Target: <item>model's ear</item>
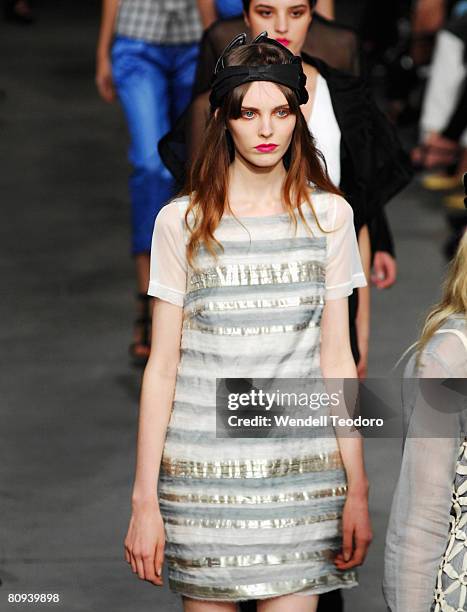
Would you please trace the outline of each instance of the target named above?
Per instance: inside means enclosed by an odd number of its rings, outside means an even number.
[[[248,15],[246,11],[243,11],[243,15],[244,21],[247,27],[250,28],[250,23]]]
[[[216,108],[214,112],[214,116],[216,120],[218,117],[219,112],[219,108]]]

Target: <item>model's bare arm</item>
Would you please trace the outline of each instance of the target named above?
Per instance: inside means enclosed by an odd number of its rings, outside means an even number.
[[[363,451],[363,441],[359,432],[351,431],[352,428],[337,428],[336,430],[339,447],[347,477],[348,489],[343,515],[343,540],[342,553],[338,554],[334,561],[337,568],[343,570],[359,565],[363,562],[372,537],[368,508],[368,480],[364,466]],[[350,345],[348,318],[348,297],[326,301],[323,313],[321,331],[321,367],[323,378],[328,379],[357,378],[357,372]]]
[[[370,330],[370,287],[371,265],[371,246],[368,226],[364,225],[360,230],[358,239],[359,249],[362,265],[368,283],[367,287],[358,287],[358,306],[356,320],[357,339],[360,358],[357,368],[358,378],[363,379],[367,376],[369,342]]]
[[[118,10],[119,0],[103,0],[102,7],[102,14],[97,47],[96,60],[96,86],[101,97],[107,102],[112,102],[115,98],[115,91],[113,86],[110,57],[110,49],[114,32],[116,18]]]
[[[125,554],[127,562],[131,563],[133,571],[141,578],[152,582],[157,585],[162,585],[161,574],[164,554],[165,534],[157,496],[157,484],[167,428],[171,413],[178,365],[180,358],[180,345],[183,308],[156,298],[153,311],[152,342],[150,356],[144,372],[140,400],[136,469],[132,498],[132,513],[129,527],[125,542]]]
[[[318,0],[316,7],[316,11],[321,15],[332,21],[335,17],[335,11],[334,0]]]
[[[201,18],[202,24],[205,29],[209,27],[218,17],[216,8],[215,4],[215,0],[197,0],[198,7]]]

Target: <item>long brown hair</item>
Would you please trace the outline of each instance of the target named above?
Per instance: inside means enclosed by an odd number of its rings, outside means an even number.
[[[213,235],[228,205],[228,171],[235,154],[230,134],[227,128],[229,119],[240,118],[243,99],[249,87],[249,82],[237,87],[228,93],[217,114],[212,114],[207,125],[204,139],[194,159],[185,185],[181,193],[190,196],[190,202],[185,213],[185,222],[191,235],[187,245],[187,258],[189,265],[193,266],[193,259],[202,241],[213,256],[217,256],[214,243],[223,250],[222,246]],[[322,229],[310,198],[310,182],[314,183],[316,188],[338,195],[343,195],[341,191],[334,185],[320,162],[326,167],[322,153],[317,149],[295,94],[290,88],[277,84],[287,100],[291,113],[296,114],[296,123],[289,148],[282,160],[287,171],[283,187],[282,199],[296,230],[297,222],[293,209],[297,209],[304,224],[308,227],[300,206],[305,200],[311,209],[318,225]],[[283,64],[288,62],[287,50],[265,43],[242,46],[231,51],[225,59],[225,65],[238,65],[255,66],[273,64]],[[192,212],[194,216],[194,224],[190,227],[188,219]]]

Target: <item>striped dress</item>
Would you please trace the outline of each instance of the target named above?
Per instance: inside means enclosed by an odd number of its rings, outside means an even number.
[[[214,234],[224,247],[216,261],[203,246],[196,255],[196,271],[187,265],[185,250],[188,234],[183,220],[189,197],[176,198],[162,209],[155,222],[151,254],[151,273],[148,294],[183,307],[181,350],[172,409],[163,453],[158,486],[158,497],[166,533],[165,551],[171,590],[196,599],[231,601],[265,598],[292,593],[307,595],[358,585],[355,571],[338,571],[331,560],[341,547],[341,515],[346,496],[346,476],[333,428],[328,437],[304,438],[216,438],[216,377],[300,378],[320,376],[320,323],[325,301],[348,296],[355,287],[366,285],[354,229],[352,208],[342,197],[316,191],[311,198],[322,228],[335,230],[327,234],[320,229],[308,205],[301,205],[312,236],[299,219],[296,233],[287,213],[267,216],[234,218],[225,214]]]

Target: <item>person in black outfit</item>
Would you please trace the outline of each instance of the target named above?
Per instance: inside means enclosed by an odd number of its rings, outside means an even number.
[[[354,32],[314,14],[301,54],[304,64],[315,68],[326,81],[330,94],[333,108],[342,136],[340,153],[341,173],[340,187],[353,208],[356,234],[367,224],[370,229],[373,253],[380,251],[394,255],[392,236],[383,212],[383,206],[411,181],[413,171],[409,157],[402,149],[393,127],[377,106],[365,82],[358,76],[361,68],[361,56],[358,41]],[[229,41],[247,29],[243,20],[239,18],[216,22],[206,30],[202,39],[193,100],[190,106],[167,135],[159,143],[159,151],[162,159],[181,187],[185,184],[192,154],[201,140],[209,111],[210,84],[216,61]],[[349,311],[352,351],[357,365],[360,359],[356,322],[358,304],[357,291],[349,299]],[[342,611],[342,598],[339,591],[333,591],[320,597],[318,611],[329,610],[336,612]],[[243,602],[241,610],[255,610],[254,602]],[[249,14],[250,2],[244,0],[245,14]],[[268,34],[272,37],[277,37],[271,28]],[[273,5],[273,1],[269,0],[266,4]],[[315,4],[310,0],[310,9]],[[251,32],[255,37],[259,32]]]

